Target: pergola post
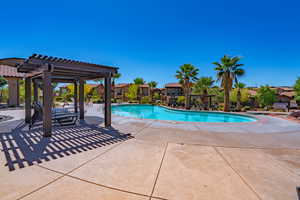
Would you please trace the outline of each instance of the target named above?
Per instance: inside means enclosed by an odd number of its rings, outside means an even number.
[[[83,120],[84,118],[84,80],[80,79],[79,82],[79,105],[80,115],[80,119]]]
[[[8,82],[8,90],[9,94],[8,105],[11,106],[16,107],[14,106],[19,106],[19,78],[13,77],[6,77],[6,78]]]
[[[78,113],[78,85],[76,80],[74,83],[74,109],[75,113]]]
[[[52,134],[52,106],[53,96],[52,98],[53,89],[51,83],[51,72],[45,71],[43,73],[43,123],[44,137],[50,137]]]
[[[105,109],[104,107],[105,113],[104,112],[105,121],[105,127],[110,127],[111,125],[111,75],[105,77]]]
[[[33,93],[34,101],[34,102],[38,102],[38,85],[36,80],[33,80],[33,91],[34,95]]]
[[[25,78],[25,121],[26,123],[30,123],[31,121],[31,78]]]

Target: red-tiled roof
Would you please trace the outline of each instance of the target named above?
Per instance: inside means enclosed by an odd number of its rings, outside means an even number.
[[[117,84],[116,83],[115,88],[121,88],[131,85],[127,83],[119,83],[121,84]]]
[[[21,78],[25,77],[25,73],[21,73],[17,72],[17,68],[15,67],[13,67],[5,65],[0,65],[0,76],[7,77],[16,77]]]
[[[250,95],[251,96],[256,96],[257,95],[257,91],[253,90],[250,90],[249,88],[248,92]]]
[[[181,87],[183,86],[179,83],[169,83],[164,86],[166,87]]]
[[[148,88],[150,86],[147,84],[141,84],[143,85],[139,85],[139,87],[144,88]]]
[[[291,91],[292,92],[284,92],[280,93],[280,96],[286,96],[291,98],[295,96],[295,92]]]

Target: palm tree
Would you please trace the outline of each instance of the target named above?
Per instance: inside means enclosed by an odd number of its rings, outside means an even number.
[[[145,82],[143,78],[135,78],[133,82],[134,82],[134,84],[138,85],[142,85],[146,83]]]
[[[115,73],[112,78],[112,90],[113,98],[115,98],[115,81],[121,77],[121,73]]]
[[[241,89],[245,88],[246,84],[239,82],[235,84],[235,89],[236,87],[238,91],[237,92],[237,110],[240,111],[241,109],[241,95],[242,97],[241,93]]]
[[[177,70],[176,73],[175,77],[177,78],[182,85],[185,95],[185,108],[188,109],[190,108],[190,97],[192,81],[196,81],[199,70],[197,68],[190,64],[185,64],[181,66],[180,65],[180,70]]]
[[[112,85],[114,86],[115,85],[115,81],[121,77],[121,73],[115,73],[112,78]]]
[[[138,100],[140,104],[141,101],[141,92],[140,85],[146,84],[145,83],[145,82],[143,78],[137,77],[139,78],[135,78],[133,82],[134,82],[134,84],[138,86]]]
[[[201,99],[205,106],[206,109],[207,107],[207,101],[208,91],[213,85],[215,81],[214,81],[212,77],[202,77],[198,79],[193,88],[193,92],[197,94],[201,94],[202,95]]]
[[[150,92],[151,102],[153,101],[153,97],[152,90],[157,87],[157,85],[158,83],[154,81],[149,82],[148,84],[150,88]]]
[[[231,56],[223,55],[225,56],[221,58],[221,62],[214,62],[213,64],[217,66],[215,69],[217,71],[217,75],[218,81],[221,81],[221,86],[223,87],[224,91],[224,111],[226,112],[230,111],[230,92],[232,88],[233,82],[237,82],[237,78],[241,76],[245,73],[244,69],[240,68],[244,65],[237,62],[241,61],[240,60],[240,57],[235,56],[233,57],[229,57]]]

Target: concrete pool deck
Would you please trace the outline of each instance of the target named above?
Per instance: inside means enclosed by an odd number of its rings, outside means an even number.
[[[0,123],[0,200],[21,199],[95,199],[107,200],[126,199],[130,200],[159,199],[220,199],[224,200],[257,199],[274,199],[278,200],[297,199],[297,193],[296,188],[300,186],[300,124],[293,122],[267,116],[259,116],[264,119],[260,122],[249,124],[235,124],[225,125],[221,124],[187,123],[178,123],[163,121],[137,119],[113,116],[113,129],[106,129],[102,127],[102,117],[101,108],[96,106],[87,108],[86,123],[73,127],[55,128],[53,137],[45,139],[41,137],[41,130],[38,126],[29,133],[27,126],[22,126],[23,110],[0,111],[1,115],[9,115],[15,117],[12,120]]]

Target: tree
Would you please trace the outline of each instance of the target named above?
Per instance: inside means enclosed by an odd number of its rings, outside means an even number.
[[[129,86],[128,91],[126,94],[126,96],[129,100],[133,101],[131,100],[135,100],[137,99],[138,91],[139,87],[137,86],[139,85],[133,84]]]
[[[241,90],[245,88],[246,85],[243,83],[239,82],[235,84],[235,88],[237,89],[237,110],[240,111],[241,109],[242,94]]]
[[[135,85],[137,85],[138,89],[137,97],[140,104],[141,102],[141,92],[140,85],[142,85],[146,83],[143,78],[137,77],[139,78],[135,78],[133,82],[134,82]]]
[[[276,103],[276,91],[271,89],[268,85],[264,86],[261,86],[258,91],[257,95],[257,99],[261,107],[267,107],[272,106],[275,101]]]
[[[136,78],[135,78],[133,82],[134,82],[135,85],[141,85],[145,84],[145,82],[143,78],[138,78],[140,77]]]
[[[151,103],[153,100],[153,95],[152,91],[155,87],[156,88],[158,83],[154,81],[149,82],[148,84],[150,88],[150,93]]]
[[[112,78],[112,85],[114,86],[115,85],[115,81],[121,77],[121,73],[115,73]]]
[[[199,69],[190,64],[185,64],[181,66],[180,65],[180,70],[177,70],[176,73],[175,77],[178,79],[183,88],[185,96],[185,108],[188,109],[190,108],[190,97],[192,82],[197,80],[197,76],[199,72]]]
[[[294,89],[296,94],[295,95],[295,100],[298,102],[300,102],[300,77],[298,77],[294,85]]]
[[[214,62],[213,64],[217,66],[215,69],[217,72],[217,80],[222,82],[221,83],[222,88],[223,86],[224,92],[224,111],[226,112],[230,111],[230,92],[232,88],[234,82],[238,82],[237,78],[241,76],[245,73],[244,69],[240,68],[244,65],[237,62],[241,61],[240,60],[240,57],[235,57],[237,56],[232,57],[225,55],[221,58],[221,62]]]
[[[208,104],[208,97],[209,91],[212,87],[214,83],[214,81],[212,77],[200,77],[196,82],[193,87],[193,92],[196,94],[201,94],[201,98],[202,104],[203,102],[205,107],[207,110]]]
[[[93,94],[93,89],[90,85],[86,84],[84,84],[84,99],[85,101],[89,101],[92,98]],[[74,84],[71,84],[67,86],[68,90],[67,94],[68,93],[70,97],[74,98]]]
[[[7,84],[7,80],[5,79],[1,76],[0,77],[0,90],[1,88],[0,97],[0,103],[2,100],[3,94],[3,90],[4,86],[8,85]]]

